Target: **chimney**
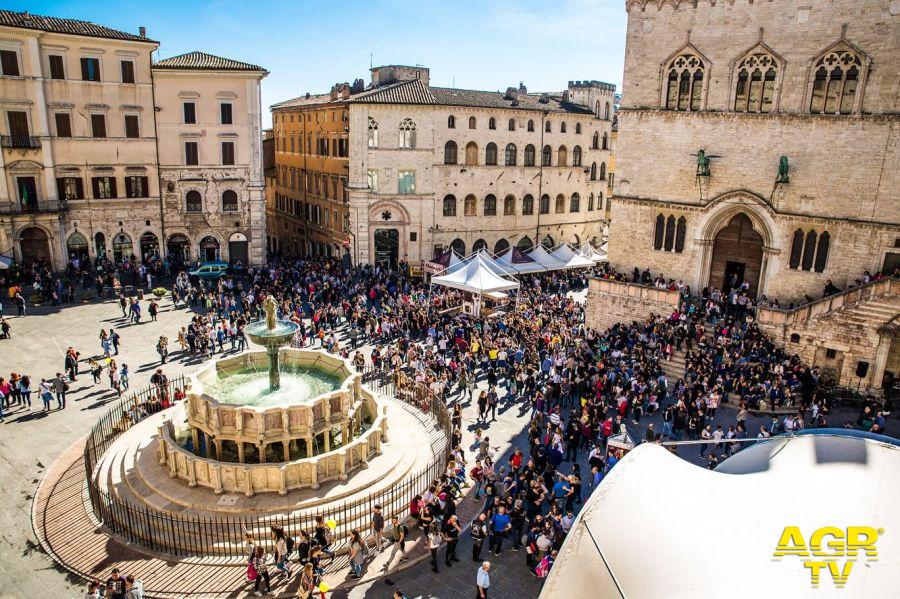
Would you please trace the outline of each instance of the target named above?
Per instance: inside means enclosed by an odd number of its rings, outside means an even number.
[[[520,81],[519,85],[518,92],[523,95],[527,93],[527,89],[526,87],[522,81]]]
[[[547,104],[549,103],[549,95],[546,93],[542,93],[539,100],[540,103]]]
[[[142,26],[140,26],[139,29],[139,36],[143,38],[146,38],[146,27]]]
[[[353,84],[350,91],[354,94],[362,92],[365,88],[364,84],[364,80],[360,78],[354,80]]]

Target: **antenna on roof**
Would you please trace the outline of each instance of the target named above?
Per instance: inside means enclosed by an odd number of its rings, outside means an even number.
[[[453,75],[452,80],[452,87],[455,88],[455,75]]]
[[[370,71],[373,67],[373,53],[370,52]]]

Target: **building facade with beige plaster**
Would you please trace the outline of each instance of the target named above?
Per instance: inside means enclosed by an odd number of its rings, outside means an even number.
[[[391,65],[372,68],[370,85],[364,87],[362,81],[336,85],[329,94],[301,97],[273,106],[280,193],[286,197],[282,212],[297,212],[306,223],[308,197],[318,175],[344,185],[343,194],[326,187],[333,214],[323,243],[310,235],[289,242],[313,254],[337,252],[343,243],[355,264],[419,264],[452,246],[462,256],[480,248],[499,253],[512,246],[530,247],[540,241],[549,245],[598,240],[602,234],[610,180],[611,134],[614,86],[596,81],[570,82],[566,92],[531,94],[522,85],[499,92],[433,87],[428,68]],[[303,113],[303,118],[291,121],[291,113]],[[311,170],[312,182],[300,174]]]
[[[166,115],[175,111],[175,105],[160,106],[159,100],[194,88],[167,68],[161,85],[152,56],[158,45],[143,32],[132,34],[81,21],[0,10],[0,94],[2,163],[0,167],[0,254],[24,264],[41,262],[61,271],[72,260],[84,261],[104,257],[120,261],[134,255],[140,258],[164,255],[169,225],[182,226],[183,216],[160,200],[160,181],[167,168],[183,164],[180,153],[160,167],[160,157],[172,155],[160,129]],[[191,240],[214,234],[225,245],[233,231],[241,230],[248,238],[262,238],[255,257],[259,263],[264,259],[263,187],[259,155],[259,79],[266,73],[257,67],[253,75],[234,87],[235,77],[227,71],[204,73],[202,89],[212,97],[221,90],[234,96],[236,168],[221,178],[240,190],[239,218],[216,221],[212,213],[193,228]],[[249,216],[254,204],[258,204],[257,233],[253,232]],[[256,104],[255,131],[245,124]],[[193,53],[179,57],[182,65],[201,54]],[[186,79],[201,80],[194,70]],[[195,249],[190,261],[202,257]],[[228,259],[227,244],[220,257]],[[248,189],[255,186],[258,200]],[[165,135],[180,135],[169,128]],[[210,159],[209,167],[222,166]],[[165,186],[173,178],[166,173]]]
[[[628,20],[623,96],[618,118],[617,173],[611,210],[612,230],[608,257],[616,267],[649,267],[698,288],[747,281],[754,293],[787,303],[820,295],[829,279],[842,288],[863,278],[865,272],[890,271],[900,263],[900,117],[897,112],[900,65],[900,5],[889,0],[839,0],[831,2],[784,0],[735,2],[627,2]],[[701,150],[707,155],[708,166],[697,164]]]

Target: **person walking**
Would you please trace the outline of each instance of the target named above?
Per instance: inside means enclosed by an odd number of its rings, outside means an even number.
[[[385,523],[384,517],[382,513],[382,509],[380,505],[376,504],[373,508],[373,512],[371,518],[371,529],[375,539],[375,544],[376,550],[380,552],[382,547]]]
[[[398,516],[392,516],[391,525],[388,535],[389,541],[392,543],[396,543],[401,556],[401,561],[404,561],[408,559],[405,548],[405,544],[408,533],[408,529],[405,525],[401,523]],[[391,558],[387,561],[391,562],[394,554],[392,553]]]
[[[480,561],[480,557],[484,542],[488,535],[488,525],[485,512],[481,512],[473,522],[471,527],[472,547],[472,560],[476,562]]]
[[[459,536],[462,530],[458,522],[458,517],[454,514],[447,517],[443,525],[442,536],[446,542],[445,559],[445,563],[447,567],[451,567],[453,562],[460,562],[456,554],[456,550],[459,540]]]
[[[362,574],[362,568],[366,555],[366,550],[365,545],[358,529],[351,530],[351,537],[349,545],[349,559],[351,571],[351,577],[359,579]]]
[[[109,332],[109,340],[113,348],[116,356],[120,353],[120,335],[111,328]]]
[[[495,555],[499,555],[502,549],[503,539],[512,527],[510,518],[506,511],[505,505],[500,505],[497,510],[492,519],[490,528],[491,532],[489,550],[493,550]]]
[[[254,595],[259,596],[263,595],[260,591],[261,582],[265,580],[265,593],[271,593],[270,576],[266,564],[266,559],[264,550],[262,546],[257,545],[254,549],[253,559],[251,563],[256,573],[254,584]]]
[[[158,305],[155,301],[151,299],[148,308],[148,312],[151,318],[151,322],[155,322],[157,319]]]
[[[77,352],[70,346],[67,350],[64,361],[64,369],[67,373],[69,380],[73,382],[77,381],[78,365],[80,354]]]
[[[44,408],[43,412],[50,412],[50,403],[53,398],[52,390],[53,388],[53,383],[42,377],[40,385],[40,394]]]
[[[57,404],[57,409],[64,409],[66,405],[66,393],[68,389],[68,383],[65,376],[61,373],[57,372],[55,377],[51,381]]]
[[[488,561],[484,561],[478,571],[476,577],[476,599],[487,599],[488,595],[488,590],[490,586],[490,580],[489,571],[492,564]]]
[[[438,526],[437,522],[432,522],[425,537],[425,543],[430,552],[431,556],[432,571],[438,573],[437,553],[440,546],[442,538]]]

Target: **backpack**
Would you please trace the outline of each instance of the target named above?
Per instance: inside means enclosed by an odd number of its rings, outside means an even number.
[[[538,578],[544,578],[548,575],[552,565],[552,562],[550,556],[545,556],[538,565],[535,569],[535,573]]]
[[[288,536],[285,536],[285,540],[287,555],[290,555],[293,551],[295,545],[295,541],[292,537]]]

